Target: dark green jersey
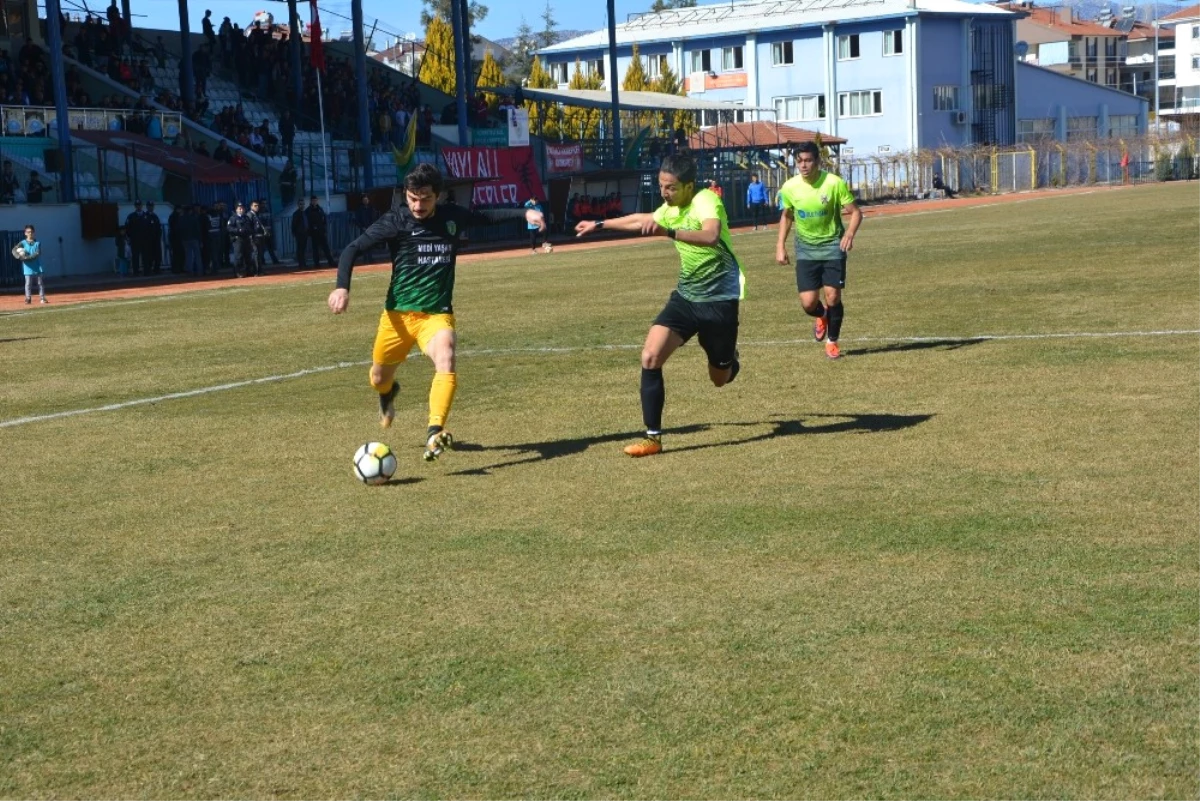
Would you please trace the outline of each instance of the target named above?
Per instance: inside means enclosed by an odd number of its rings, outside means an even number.
[[[341,253],[337,287],[349,289],[351,272],[357,254],[385,241],[392,256],[393,267],[384,306],[391,311],[410,311],[430,313],[452,313],[456,258],[461,245],[460,235],[471,227],[524,218],[524,209],[475,212],[454,204],[438,204],[432,217],[417,220],[406,206],[399,205],[383,215]]]

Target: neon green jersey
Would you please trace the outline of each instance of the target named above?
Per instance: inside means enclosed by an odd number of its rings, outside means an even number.
[[[677,290],[688,301],[703,302],[737,299],[741,298],[743,280],[740,265],[733,251],[725,209],[719,196],[710,190],[704,189],[696,193],[687,207],[672,207],[665,203],[654,212],[654,221],[664,229],[697,231],[702,229],[704,220],[719,219],[721,228],[720,238],[716,247],[692,245],[676,240],[675,244],[681,263]]]
[[[795,230],[797,257],[817,260],[835,258],[841,255],[839,244],[844,231],[841,212],[844,207],[856,202],[845,181],[839,176],[822,170],[811,185],[800,176],[795,176],[784,183],[779,193],[783,209],[793,209]]]

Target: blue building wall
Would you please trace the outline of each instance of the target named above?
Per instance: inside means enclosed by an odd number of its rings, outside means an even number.
[[[789,113],[778,120],[846,138],[855,157],[922,148],[957,147],[983,140],[1008,145],[1029,137],[1031,127],[1045,128],[1049,118],[1053,136],[1066,140],[1090,116],[1096,117],[1095,136],[1107,136],[1113,129],[1109,118],[1118,117],[1119,135],[1146,132],[1146,104],[1134,96],[1018,62],[1013,58],[1014,19],[902,13],[876,19],[762,32],[739,30],[726,35],[639,44],[639,57],[663,55],[682,81],[692,75],[692,52],[710,51],[710,72],[720,76],[739,71],[746,74],[748,86],[716,88],[693,94],[706,99],[773,108],[779,98],[824,95],[824,119]],[[542,54],[543,63],[568,63],[568,80],[578,56],[583,61],[605,59],[605,78],[622,81],[631,61],[632,45],[618,46],[618,74],[610,77],[605,49],[565,50]],[[840,113],[839,95],[845,92],[880,92],[881,110],[856,117]],[[859,57],[838,60],[838,36],[859,36]],[[742,69],[726,70],[722,63],[721,48],[742,46]],[[773,66],[773,44],[792,41],[793,64]],[[885,32],[902,30],[902,53],[885,55]],[[936,87],[957,87],[954,102],[938,108]],[[1136,131],[1128,131],[1130,115],[1137,115]],[[1020,120],[1042,119],[1041,123],[1022,125]]]
[[[922,18],[918,30],[917,68],[918,76],[916,91],[919,137],[922,147],[933,148],[947,146],[956,147],[966,143],[970,128],[968,122],[959,122],[959,112],[969,112],[969,77],[963,38],[964,22],[960,19]],[[958,86],[958,102],[954,110],[938,110],[935,105],[935,87]]]

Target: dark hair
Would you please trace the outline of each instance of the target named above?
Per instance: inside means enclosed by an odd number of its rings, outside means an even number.
[[[697,170],[695,160],[687,155],[678,153],[666,156],[661,163],[660,171],[674,176],[683,184],[695,183]]]
[[[424,188],[430,188],[436,196],[443,190],[443,178],[439,170],[430,163],[419,163],[405,178],[404,185],[405,191],[414,191]]]
[[[22,230],[24,233],[24,230],[28,230],[36,232],[35,226],[31,222],[30,224],[26,224]]]
[[[796,155],[805,154],[809,154],[815,157],[817,161],[820,161],[821,156],[819,148],[815,141],[807,141],[799,144],[796,148]]]

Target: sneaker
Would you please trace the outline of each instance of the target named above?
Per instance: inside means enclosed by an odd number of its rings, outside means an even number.
[[[423,455],[423,459],[428,462],[434,461],[446,450],[452,450],[454,446],[453,436],[447,431],[443,429],[430,435],[426,444],[426,449]]]
[[[46,297],[41,297],[40,302],[43,306],[44,305],[48,304],[48,301]]]
[[[26,305],[30,305],[31,303],[32,302],[30,297],[26,297],[25,299],[25,303]]]
[[[825,342],[825,350],[827,358],[834,360],[840,359],[841,357],[840,351],[837,343],[832,341]]]
[[[391,426],[395,416],[395,410],[394,401],[398,393],[399,389],[398,381],[395,381],[391,390],[386,393],[379,394],[380,412],[380,424],[381,428],[387,428]]]
[[[648,436],[639,442],[624,448],[624,453],[632,457],[638,458],[647,456],[656,455],[662,451],[661,438],[653,436]]]
[[[815,341],[820,342],[826,339],[827,332],[827,317],[824,315],[815,319],[813,327],[813,336]]]

